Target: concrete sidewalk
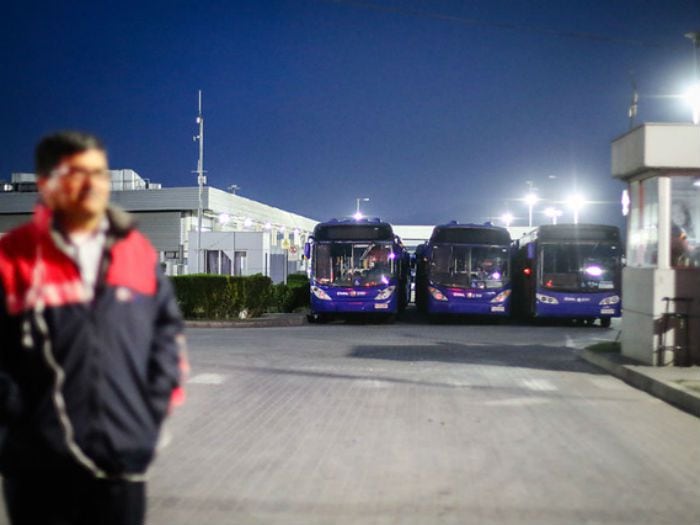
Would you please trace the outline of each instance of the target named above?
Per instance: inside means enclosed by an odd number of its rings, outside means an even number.
[[[268,313],[259,317],[246,319],[221,321],[213,320],[186,320],[184,325],[188,328],[252,328],[275,327],[286,327],[301,326],[307,324],[306,314],[302,313]]]
[[[700,367],[696,366],[690,367],[656,367],[643,365],[616,352],[596,352],[582,348],[577,354],[583,359],[615,376],[629,384],[700,418]]]

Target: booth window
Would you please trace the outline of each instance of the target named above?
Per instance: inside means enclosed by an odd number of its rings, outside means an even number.
[[[627,258],[629,267],[656,267],[658,258],[658,224],[659,220],[658,205],[658,177],[654,177],[639,181],[635,181],[630,184],[630,198],[631,202]]]
[[[687,176],[671,176],[671,266],[676,267],[700,267],[700,242],[698,229],[700,217],[700,179]]]

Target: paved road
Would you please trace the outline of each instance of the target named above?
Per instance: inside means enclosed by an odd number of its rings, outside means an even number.
[[[398,323],[394,325],[334,325],[256,329],[194,329],[189,332],[193,368],[188,403],[170,421],[167,434],[171,437],[152,473],[149,525],[288,524],[537,524],[685,524],[700,525],[700,421],[577,360],[571,348],[617,335],[615,329],[472,324],[440,325]]]
[[[331,325],[273,329],[193,330],[189,333],[193,368],[188,404],[170,422],[171,443],[163,452],[152,475],[150,525],[294,523],[303,524],[580,524],[700,524],[700,421],[577,360],[569,347],[614,337],[617,332],[599,328],[402,324],[392,325]]]

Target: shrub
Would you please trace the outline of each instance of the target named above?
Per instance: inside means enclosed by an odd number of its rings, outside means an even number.
[[[239,294],[242,299],[240,311],[244,309],[248,310],[248,316],[253,317],[262,315],[268,308],[272,301],[273,296],[272,281],[269,277],[258,274],[247,277],[231,277],[232,282],[236,281],[240,283],[241,288]]]
[[[300,273],[293,274],[289,274],[287,277],[287,285],[291,287],[308,286],[309,284],[309,280],[306,274]]]
[[[272,282],[270,278],[259,275],[243,277],[237,277],[203,274],[191,274],[193,275],[176,276],[171,278],[175,289],[176,297],[185,318],[192,319],[196,318],[213,319],[229,319],[237,317],[241,311],[246,310],[249,317],[262,315],[272,300]]]
[[[281,312],[292,312],[300,308],[308,307],[310,303],[309,279],[303,274],[293,274],[288,277],[288,284],[277,284],[274,288],[274,304],[277,310]]]

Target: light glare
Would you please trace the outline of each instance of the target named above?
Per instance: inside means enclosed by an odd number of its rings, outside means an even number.
[[[536,194],[532,193],[528,193],[524,198],[525,203],[529,206],[533,206],[539,201],[539,197]]]
[[[692,112],[692,121],[695,125],[700,123],[700,83],[689,88],[684,95],[685,101],[690,105]]]
[[[512,223],[514,219],[513,215],[508,212],[501,215],[501,221],[506,225],[504,226],[509,227]]]

